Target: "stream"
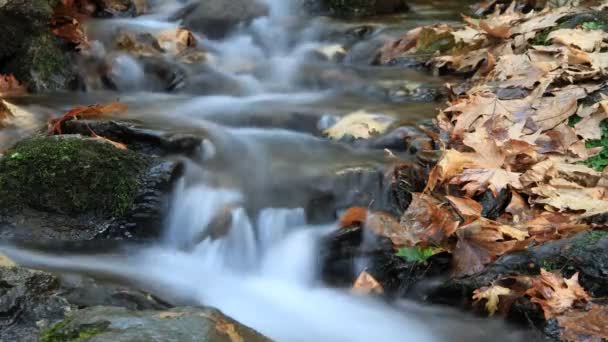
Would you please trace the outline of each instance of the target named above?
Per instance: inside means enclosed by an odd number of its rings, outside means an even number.
[[[520,341],[523,335],[501,322],[474,317],[449,308],[428,306],[407,300],[391,303],[352,294],[347,290],[327,288],[320,279],[318,251],[320,238],[337,228],[337,223],[309,224],[304,206],[315,183],[341,169],[371,166],[381,167],[387,164],[384,151],[355,148],[321,137],[320,131],[341,116],[360,110],[387,115],[409,124],[432,117],[440,103],[394,90],[414,85],[437,89],[447,80],[419,70],[311,60],[311,53],[326,46],[331,32],[337,37],[358,27],[366,27],[376,36],[395,36],[420,24],[456,18],[459,10],[423,3],[414,6],[417,12],[397,17],[352,22],[323,18],[304,18],[285,0],[269,0],[270,16],[257,19],[222,40],[200,39],[205,47],[214,54],[214,61],[201,72],[200,79],[179,89],[180,79],[173,80],[180,91],[165,91],[137,60],[126,54],[114,56],[117,66],[112,77],[116,92],[93,88],[82,94],[44,94],[18,99],[17,103],[36,115],[34,120],[7,132],[0,141],[0,147],[6,147],[48,119],[76,105],[110,102],[117,99],[129,105],[128,119],[137,120],[152,128],[178,133],[203,134],[205,138],[198,157],[184,161],[187,169],[172,193],[171,207],[161,240],[144,246],[127,246],[111,253],[65,255],[3,247],[4,251],[18,263],[62,273],[81,273],[129,284],[181,305],[209,305],[277,341]],[[179,26],[170,16],[182,4],[175,0],[153,2],[149,14],[131,19],[115,19],[89,23],[89,35],[100,41],[99,52],[103,54],[105,37],[118,28],[152,33]],[[219,237],[211,232],[213,220],[223,211],[229,216],[229,230]],[[189,80],[197,79],[196,74],[189,74]],[[367,267],[362,259],[360,272]]]

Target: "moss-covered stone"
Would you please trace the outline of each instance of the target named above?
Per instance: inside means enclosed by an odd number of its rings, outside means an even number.
[[[69,54],[64,47],[64,42],[52,34],[49,27],[56,0],[22,0],[18,1],[0,1],[0,47],[0,74],[14,74],[18,80],[27,84],[32,91],[64,90],[75,78],[75,73],[72,69],[69,60]]]
[[[93,324],[86,324],[73,326],[71,323],[72,319],[68,318],[53,325],[41,333],[40,340],[42,342],[82,342],[86,341],[92,337],[105,331],[111,323],[106,321],[97,322]]]
[[[141,177],[149,162],[146,157],[128,150],[120,150],[109,144],[100,142],[96,140],[70,136],[40,137],[23,141],[7,152],[4,158],[0,160],[0,207],[18,209],[26,206],[38,210],[69,214],[93,213],[104,216],[113,215],[119,216],[125,214],[132,204],[141,182]]]

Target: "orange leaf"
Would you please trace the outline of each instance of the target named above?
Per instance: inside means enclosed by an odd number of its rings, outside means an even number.
[[[91,119],[104,117],[114,113],[120,113],[125,111],[129,108],[125,104],[117,103],[113,103],[106,105],[97,105],[86,107],[80,106],[74,108],[66,113],[62,117],[55,119],[48,120],[49,132],[52,134],[61,134],[61,126],[64,122],[76,119]]]
[[[575,311],[569,312],[557,318],[559,325],[564,328],[561,336],[565,341],[580,342],[578,341],[593,342],[598,342],[608,340],[608,325],[606,321],[608,317],[608,306],[593,305],[589,311]]]
[[[406,245],[412,246],[421,242],[436,246],[444,245],[446,241],[456,230],[460,222],[458,219],[449,209],[442,207],[440,202],[434,198],[428,195],[419,193],[414,193],[412,202],[401,218],[400,223],[402,229],[402,233],[400,239],[402,243],[406,241]]]
[[[347,210],[342,216],[340,220],[340,228],[346,228],[358,224],[364,223],[367,219],[368,209],[363,207],[352,207]]]

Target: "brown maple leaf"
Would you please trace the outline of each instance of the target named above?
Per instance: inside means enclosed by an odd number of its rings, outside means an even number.
[[[347,209],[345,213],[341,216],[339,224],[340,228],[346,228],[354,225],[361,224],[366,222],[368,213],[368,209],[364,207],[352,207]]]
[[[76,107],[66,113],[61,117],[56,119],[52,119],[48,121],[49,131],[52,134],[61,134],[61,126],[63,122],[78,119],[87,119],[105,117],[111,114],[125,112],[128,108],[125,104],[117,103],[112,103],[107,105],[95,105],[86,107],[82,106]]]
[[[477,289],[473,292],[473,301],[477,302],[483,299],[486,300],[486,308],[490,316],[494,315],[498,308],[499,300],[500,302],[499,296],[505,296],[511,294],[511,289],[503,287],[499,285],[493,285],[488,287],[484,287]]]
[[[573,310],[559,316],[557,318],[559,324],[563,329],[561,336],[565,341],[574,342],[600,342],[608,340],[608,324],[605,323],[608,316],[608,306],[593,304],[589,310]]]
[[[490,263],[499,256],[512,251],[523,248],[527,245],[526,239],[528,233],[520,229],[483,218],[480,219],[459,228],[456,233],[458,239],[456,247],[453,253],[453,272],[455,276],[461,276],[473,274],[483,270],[486,264]]]
[[[412,193],[413,198],[410,205],[399,221],[403,231],[400,241],[407,246],[414,246],[421,242],[427,245],[440,246],[445,244],[447,239],[455,232],[459,224],[458,218],[447,208],[441,205],[441,202],[431,196],[421,193]]]
[[[585,305],[592,299],[580,285],[578,281],[578,273],[574,274],[570,279],[566,279],[559,274],[548,272],[541,268],[541,273],[538,277],[533,279],[533,287],[525,293],[531,297],[531,301],[540,305],[543,310],[546,319],[556,318],[565,312],[580,304]]]
[[[464,197],[446,196],[446,197],[452,206],[461,217],[465,220],[465,224],[469,223],[480,217],[482,212],[482,205],[478,202],[470,198]]]

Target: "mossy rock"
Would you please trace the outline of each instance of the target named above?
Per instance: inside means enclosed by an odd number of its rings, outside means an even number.
[[[20,81],[27,84],[31,91],[40,92],[67,89],[76,78],[76,73],[73,69],[68,50],[67,43],[52,34],[49,26],[53,13],[53,8],[56,4],[57,0],[0,0],[0,47],[0,74],[13,74]]]
[[[85,139],[78,136],[61,136],[57,137],[38,137],[22,141],[6,153],[5,157],[0,160],[0,207],[12,209],[28,207],[38,210],[69,215],[91,213],[102,216],[120,216],[125,214],[132,205],[141,183],[141,178],[149,163],[148,158],[128,150],[120,150],[110,144],[91,139]]]

